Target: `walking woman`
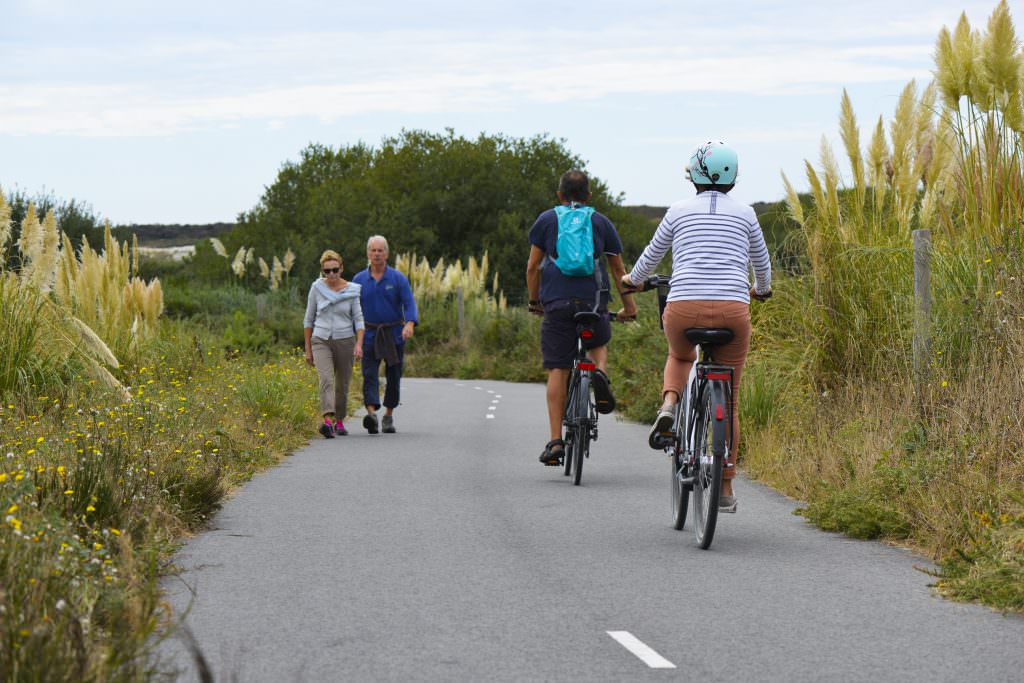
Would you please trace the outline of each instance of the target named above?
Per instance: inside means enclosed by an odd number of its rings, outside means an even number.
[[[315,281],[310,288],[304,321],[304,333],[306,362],[315,367],[318,375],[320,403],[323,421],[318,430],[326,438],[348,435],[343,421],[347,414],[347,398],[354,360],[362,358],[364,330],[360,285],[341,278],[342,266],[341,256],[333,250],[325,250],[320,258],[322,277]]]

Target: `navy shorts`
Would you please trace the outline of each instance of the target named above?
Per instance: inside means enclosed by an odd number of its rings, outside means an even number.
[[[544,315],[541,327],[541,349],[544,369],[569,369],[573,367],[577,345],[577,327],[574,318],[575,313],[593,310],[593,302],[572,299],[552,301],[544,304]],[[601,318],[592,326],[593,338],[584,341],[584,346],[588,349],[607,345],[611,338],[611,327],[607,310],[600,310]]]

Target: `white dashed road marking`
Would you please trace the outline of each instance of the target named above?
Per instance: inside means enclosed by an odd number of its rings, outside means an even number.
[[[610,636],[651,668],[662,669],[673,669],[677,667],[674,664],[663,657],[628,631],[606,631]]]

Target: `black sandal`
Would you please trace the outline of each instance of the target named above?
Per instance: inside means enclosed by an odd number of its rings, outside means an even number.
[[[546,444],[545,448],[539,459],[541,463],[547,466],[558,466],[562,464],[565,453],[564,447],[565,445],[563,439],[554,439]]]

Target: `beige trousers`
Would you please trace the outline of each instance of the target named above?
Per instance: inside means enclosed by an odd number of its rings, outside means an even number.
[[[736,301],[674,301],[667,304],[663,317],[664,330],[668,341],[669,352],[664,371],[663,391],[673,391],[682,396],[691,367],[696,359],[695,347],[687,341],[684,333],[686,329],[696,327],[733,329],[734,341],[715,349],[714,362],[733,367],[733,387],[731,405],[733,442],[730,447],[729,463],[735,465],[740,443],[739,414],[739,390],[742,373],[750,343],[752,330],[748,304]],[[725,478],[734,478],[736,468],[728,467],[725,471]]]
[[[319,381],[319,392],[321,413],[334,413],[339,420],[347,416],[347,398],[354,360],[355,337],[326,340],[314,336],[311,340],[311,349]]]

